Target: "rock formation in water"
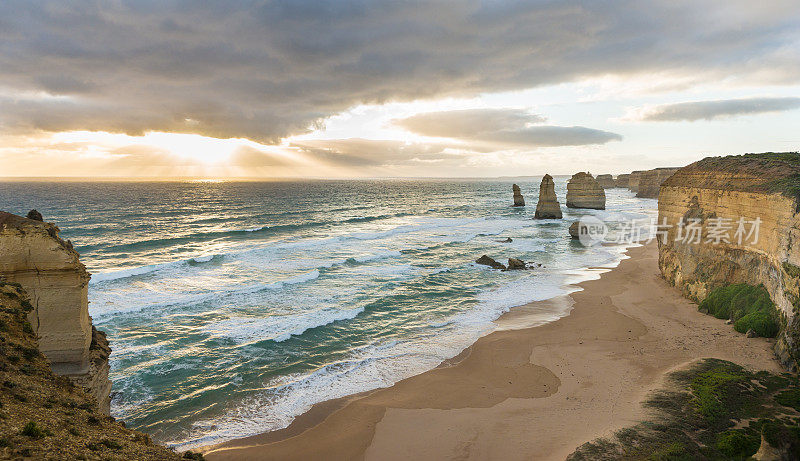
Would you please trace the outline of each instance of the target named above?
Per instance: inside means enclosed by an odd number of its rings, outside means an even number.
[[[605,204],[606,198],[604,190],[597,182],[591,174],[587,172],[579,172],[572,176],[567,185],[567,192],[566,203],[567,207],[572,208],[605,209]]]
[[[516,258],[508,258],[508,267],[507,265],[508,270],[523,270],[527,268],[526,264],[523,260]]]
[[[603,174],[596,176],[596,180],[600,186],[606,189],[615,188],[615,182],[611,174]]]
[[[535,219],[562,219],[562,212],[555,191],[554,179],[547,173],[542,180],[539,191],[539,197],[535,214]]]
[[[655,169],[646,171],[641,173],[636,192],[636,196],[642,198],[658,198],[661,185],[665,181],[676,172],[679,168],[657,168]]]
[[[734,284],[763,285],[776,306],[780,329],[775,346],[776,355],[786,367],[796,368],[800,360],[800,243],[800,153],[768,153],[705,159],[680,169],[663,183],[658,203],[661,231],[659,236],[659,266],[666,280],[681,289],[684,295],[699,302],[705,299],[713,289]]]
[[[505,270],[506,266],[490,257],[484,255],[479,258],[476,261],[477,264],[490,266],[495,269]]]
[[[154,444],[147,435],[127,429],[122,424],[98,409],[96,398],[63,377],[55,375],[49,367],[48,361],[39,350],[36,336],[27,316],[36,309],[24,289],[18,284],[0,280],[0,383],[0,459],[44,459],[179,460],[175,452]]]
[[[0,211],[0,276],[9,282],[18,283],[30,296],[33,308],[27,316],[32,329],[38,337],[39,349],[49,361],[53,372],[69,377],[74,383],[84,388],[96,398],[102,411],[108,414],[110,402],[110,388],[108,359],[109,351],[105,335],[94,330],[88,311],[88,284],[90,277],[71,245],[58,236],[59,229],[54,225]]]
[[[628,185],[628,189],[635,193],[639,192],[638,191],[640,178],[644,171],[633,171],[629,176]]]
[[[513,184],[512,186],[513,194],[513,199],[514,203],[513,206],[517,207],[521,206],[525,206],[525,203],[523,195],[522,196],[520,188],[517,184]]]
[[[628,188],[631,174],[619,174],[615,180],[615,186],[613,187],[620,188]]]
[[[580,221],[575,221],[569,226],[568,231],[568,232],[572,239],[579,239],[580,237]]]

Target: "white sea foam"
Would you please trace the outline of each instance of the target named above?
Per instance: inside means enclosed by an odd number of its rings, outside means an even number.
[[[293,336],[301,335],[309,329],[324,326],[334,322],[354,318],[365,309],[359,308],[347,310],[329,309],[310,311],[305,311],[301,314],[275,315],[261,318],[247,317],[237,317],[210,323],[201,329],[210,336],[227,338],[241,344],[257,341],[271,340],[277,342],[282,342]]]
[[[238,243],[220,249],[199,248],[195,264],[162,265],[155,269],[157,277],[133,278],[93,290],[93,316],[111,324],[122,318],[155,323],[191,319],[192,341],[223,344],[228,355],[257,350],[264,355],[305,341],[285,341],[319,327],[323,334],[346,330],[368,345],[357,349],[337,351],[337,356],[346,358],[297,375],[278,377],[266,384],[236,375],[235,365],[220,364],[210,357],[203,370],[225,373],[225,385],[234,383],[242,400],[222,402],[231,411],[213,411],[194,423],[190,432],[176,435],[173,443],[185,448],[285,427],[292,419],[320,401],[390,385],[403,378],[426,371],[458,353],[494,327],[493,320],[514,307],[578,290],[573,284],[599,275],[600,271],[588,268],[615,266],[621,258],[618,247],[577,248],[569,242],[565,227],[557,222],[533,221],[526,210],[504,210],[501,216],[430,218],[423,216],[358,223],[353,233],[336,228],[329,233],[307,231],[281,240]],[[126,362],[141,353],[144,363],[116,371],[136,376],[144,369],[157,376],[181,369],[179,352],[166,350],[163,359],[147,358],[151,353],[133,341],[123,349]],[[512,256],[546,265],[531,271],[498,272],[471,262],[485,252],[499,260]],[[388,342],[358,331],[369,330],[371,315],[388,323],[375,323],[375,332],[387,325],[399,328]],[[542,315],[543,321],[554,320],[568,312],[559,306]],[[218,265],[200,260],[211,251],[225,254]],[[612,217],[643,216],[632,204]],[[497,244],[497,234],[514,238],[511,244]],[[411,288],[423,287],[417,300]],[[198,387],[197,394],[216,389]],[[142,309],[141,315],[124,309]],[[446,276],[424,278],[450,271]],[[325,325],[343,322],[333,329]],[[137,388],[124,386],[135,394]]]

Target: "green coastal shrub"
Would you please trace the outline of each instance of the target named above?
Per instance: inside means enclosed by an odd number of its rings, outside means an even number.
[[[775,396],[775,401],[784,406],[793,408],[798,411],[800,411],[800,389],[790,389],[779,393]]]
[[[717,367],[697,374],[691,382],[690,387],[694,396],[693,401],[696,411],[710,422],[727,417],[729,409],[726,401],[730,395],[735,395],[739,385],[748,381],[748,375],[735,369],[727,367]]]
[[[35,421],[29,421],[24,427],[20,433],[23,435],[37,439],[51,434],[48,430],[40,428]]]
[[[723,454],[732,459],[745,459],[751,456],[757,452],[760,446],[760,436],[752,435],[739,430],[731,430],[718,434],[716,448]]]
[[[744,284],[735,284],[717,288],[711,292],[701,304],[699,308],[720,319],[730,319],[734,321],[734,327],[736,331],[744,333],[751,329],[755,331],[761,337],[775,337],[779,329],[777,314],[775,306],[763,285],[755,286]]]
[[[771,338],[776,336],[778,332],[778,326],[775,320],[774,315],[763,312],[752,312],[737,320],[734,324],[734,329],[740,333],[745,333],[752,329],[758,336]]]

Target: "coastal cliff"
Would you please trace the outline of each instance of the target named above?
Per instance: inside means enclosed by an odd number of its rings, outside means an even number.
[[[95,398],[74,384],[72,380],[54,374],[40,348],[28,318],[35,309],[28,295],[20,284],[0,280],[0,383],[0,459],[95,459],[124,460],[178,460],[179,456],[166,448],[153,443],[147,435],[130,430],[100,409]],[[104,343],[104,336],[96,334],[95,340]],[[201,459],[196,455],[190,455],[190,459]]]
[[[111,383],[108,378],[109,369],[108,360],[110,350],[104,334],[95,330],[88,312],[88,284],[90,276],[69,241],[65,241],[58,236],[59,229],[53,224],[26,218],[0,211],[0,277],[9,282],[18,283],[30,296],[32,308],[26,317],[38,339],[38,348],[48,360],[54,373],[68,377],[77,385],[83,388],[97,400],[100,410],[109,413]]]
[[[657,168],[652,170],[648,170],[640,173],[638,179],[638,183],[636,191],[637,197],[644,198],[658,198],[661,185],[665,181],[676,172],[680,168]]]
[[[659,233],[659,266],[666,280],[682,290],[685,296],[700,303],[716,288],[734,284],[763,285],[775,306],[779,327],[775,349],[776,354],[783,365],[795,370],[800,362],[800,247],[797,242],[800,238],[800,153],[766,153],[705,159],[680,169],[662,184],[659,199],[659,224],[663,225]],[[693,223],[694,231],[690,230],[689,223]]]

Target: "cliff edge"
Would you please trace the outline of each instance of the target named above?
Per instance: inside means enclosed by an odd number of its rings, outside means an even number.
[[[777,356],[786,368],[797,369],[800,362],[800,232],[800,153],[764,153],[735,156],[707,158],[680,169],[661,184],[659,199],[659,266],[666,280],[681,289],[685,296],[699,302],[705,299],[713,289],[732,284],[764,285],[774,305],[780,328],[774,348]]]
[[[90,276],[69,241],[65,241],[58,236],[59,229],[53,224],[0,211],[0,277],[10,282],[18,283],[30,296],[32,309],[28,314],[28,320],[34,333],[38,338],[38,348],[48,360],[54,373],[68,377],[77,385],[85,389],[94,396],[102,412],[109,413],[111,383],[108,378],[109,369],[108,360],[110,350],[104,334],[95,330],[88,312],[88,284]]]
[[[49,366],[49,362],[41,352],[36,336],[28,319],[34,307],[21,285],[0,280],[0,459],[69,459],[162,460],[179,459],[177,454],[152,442],[148,436],[125,428],[123,424],[101,411],[94,397],[75,385],[69,378],[53,374]],[[95,340],[104,344],[104,335],[96,333]]]

